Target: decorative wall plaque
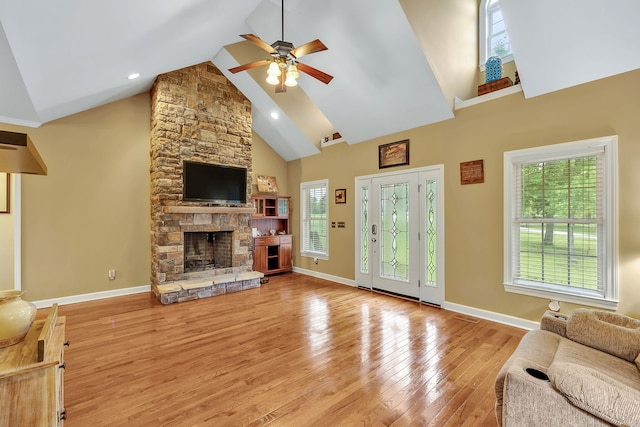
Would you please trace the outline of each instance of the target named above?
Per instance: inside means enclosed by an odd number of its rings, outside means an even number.
[[[484,173],[483,160],[474,160],[476,161],[460,162],[460,175],[461,185],[483,183],[484,181]]]

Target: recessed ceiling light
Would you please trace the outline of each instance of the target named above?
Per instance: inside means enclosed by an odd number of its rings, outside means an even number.
[[[133,73],[128,76],[129,81],[130,80],[132,80],[137,78],[141,75],[138,73]]]
[[[271,117],[275,120],[276,120],[280,117],[279,116],[278,112],[274,111],[272,112],[271,113]]]

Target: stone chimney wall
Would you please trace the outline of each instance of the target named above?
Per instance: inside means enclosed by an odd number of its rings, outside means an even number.
[[[150,143],[151,165],[150,175],[151,199],[152,289],[162,283],[188,279],[184,274],[183,255],[184,246],[183,235],[184,231],[199,231],[210,232],[234,230],[233,268],[208,273],[212,275],[250,271],[252,264],[251,248],[250,207],[249,202],[243,210],[235,208],[200,210],[207,208],[207,203],[182,202],[184,160],[242,167],[247,168],[247,200],[250,200],[252,176],[252,159],[251,152],[252,134],[251,103],[212,63],[208,62],[158,76],[151,90],[151,139]]]

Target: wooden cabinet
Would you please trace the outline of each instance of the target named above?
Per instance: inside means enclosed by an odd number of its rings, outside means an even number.
[[[271,217],[288,218],[289,214],[289,205],[290,197],[286,196],[274,196],[258,195],[253,197],[252,195],[253,205],[256,210],[253,218],[266,217]]]
[[[292,253],[291,244],[291,235],[277,235],[275,236],[263,236],[254,238],[254,249],[253,256],[254,270],[259,271],[265,274],[272,274],[292,271],[292,262],[291,257]]]
[[[292,237],[289,232],[290,197],[285,196],[258,195],[252,197],[256,212],[252,218],[252,226],[259,235],[253,239],[253,269],[266,274],[288,272],[292,271]]]
[[[288,217],[289,215],[289,197],[279,197],[276,199],[277,209],[277,215],[280,217]]]
[[[292,267],[292,235],[284,235],[279,237],[279,268],[287,271],[291,271]]]
[[[253,270],[265,273],[268,269],[267,258],[267,246],[262,244],[257,244],[256,245],[256,239],[261,239],[261,238],[254,239],[253,256]],[[259,241],[257,243],[263,243]]]
[[[34,322],[23,342],[0,349],[0,426],[61,427],[66,417],[64,406],[64,373],[65,365],[63,361],[65,341],[65,317],[57,317],[57,304],[50,309],[49,316],[44,320],[38,320]]]

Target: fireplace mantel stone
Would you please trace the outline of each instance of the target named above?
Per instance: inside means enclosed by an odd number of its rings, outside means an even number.
[[[194,213],[194,214],[201,213],[224,214],[222,213],[235,214],[254,214],[257,210],[254,208],[232,207],[222,207],[200,206],[163,206],[163,213],[189,214]]]

